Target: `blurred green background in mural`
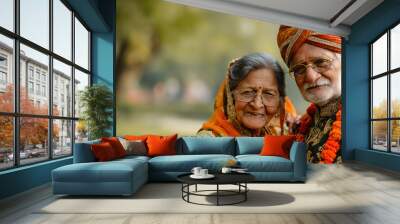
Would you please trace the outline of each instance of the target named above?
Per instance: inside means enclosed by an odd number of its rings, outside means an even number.
[[[236,16],[228,15],[166,2],[159,0],[117,0],[117,7],[117,134],[164,134],[177,133],[181,135],[194,135],[204,122],[212,113],[215,92],[226,74],[227,64],[233,59],[252,52],[267,52],[275,56],[283,65],[276,42],[276,35],[279,25],[267,23]],[[288,94],[295,104],[299,113],[304,113],[307,104],[301,96],[293,80],[287,77],[286,81]]]

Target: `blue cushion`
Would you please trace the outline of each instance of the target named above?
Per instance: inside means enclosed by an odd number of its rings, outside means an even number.
[[[52,177],[53,193],[56,194],[83,195],[130,195],[134,193],[144,184],[148,181],[148,163],[140,159],[122,159],[119,160],[104,162],[78,163],[60,167],[52,171]]]
[[[236,155],[251,154],[258,154],[260,153],[264,143],[264,138],[262,137],[236,137],[236,143],[237,141],[236,148]]]
[[[234,155],[235,151],[235,142],[233,137],[182,137],[177,143],[177,154],[193,155],[206,154],[219,154]]]
[[[135,168],[136,170],[139,166],[139,164],[147,164],[149,157],[143,156],[134,156],[132,157],[126,157],[119,159],[111,161],[108,161],[111,163],[122,164],[126,165],[133,168],[131,169],[135,171],[136,171]]]
[[[67,165],[56,169],[52,171],[53,175],[53,181],[66,182],[130,182],[132,178],[132,174],[135,170],[135,172],[144,171],[143,167],[148,165],[144,162],[139,160],[131,160],[130,162],[116,161],[101,162],[83,163],[79,163]]]
[[[100,140],[92,140],[94,141],[90,141],[79,143],[75,143],[74,147],[73,158],[73,162],[76,163],[95,162],[96,160],[91,150],[91,145],[94,144],[99,144],[100,142]]]
[[[248,171],[253,172],[293,172],[293,165],[292,161],[282,157],[275,156],[271,156],[249,155],[239,155],[235,157],[239,162],[240,167],[249,169],[248,170]]]
[[[146,162],[151,158],[146,156],[128,155],[130,156],[126,156],[122,158],[115,160],[112,161],[126,161],[128,162],[133,160],[137,160],[141,161]]]
[[[236,158],[230,155],[217,155],[213,154],[211,155],[183,155],[163,156],[155,157],[149,160],[149,169],[151,172],[158,171],[167,172],[171,171],[176,172],[190,172],[193,167],[202,167],[208,169],[213,172],[219,171],[222,167],[226,165],[228,160]]]

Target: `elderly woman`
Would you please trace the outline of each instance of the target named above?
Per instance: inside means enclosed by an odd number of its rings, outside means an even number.
[[[285,126],[285,121],[288,116],[295,117],[296,111],[292,103],[285,95],[285,86],[283,70],[274,58],[268,54],[262,53],[253,53],[242,57],[231,62],[228,67],[228,71],[225,79],[217,93],[214,108],[214,112],[207,122],[205,122],[199,131],[197,135],[220,136],[251,136],[278,135],[287,134],[288,130]]]

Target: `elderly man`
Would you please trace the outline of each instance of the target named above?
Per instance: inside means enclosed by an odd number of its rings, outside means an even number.
[[[341,162],[341,99],[341,38],[337,36],[322,34],[311,31],[285,26],[281,26],[277,36],[277,41],[282,57],[289,68],[289,72],[293,76],[300,91],[305,99],[311,103],[305,115],[301,118],[299,127],[297,131],[297,140],[304,141],[307,145],[307,161],[314,163],[332,163]]]

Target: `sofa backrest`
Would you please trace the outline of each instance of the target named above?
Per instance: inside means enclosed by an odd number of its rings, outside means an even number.
[[[258,154],[260,153],[264,143],[264,138],[262,137],[236,137],[236,155],[251,154]]]
[[[94,140],[92,141],[88,141],[79,143],[75,143],[74,148],[73,159],[73,163],[80,163],[91,162],[95,162],[96,160],[92,151],[91,150],[91,145],[100,143],[100,140]]]
[[[193,137],[179,137],[176,144],[177,153],[178,155],[183,154],[193,155],[200,154],[223,154],[235,156],[235,155],[252,154],[259,154],[263,146],[264,141],[263,137]],[[96,144],[100,143],[100,140],[93,140],[80,143],[75,143],[73,159],[74,163],[91,162],[97,161],[96,160],[91,150],[91,144]]]
[[[223,154],[235,156],[235,139],[232,137],[182,137],[178,139],[176,147],[177,149],[177,154],[187,154],[191,155],[198,154]]]

